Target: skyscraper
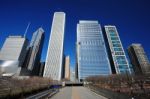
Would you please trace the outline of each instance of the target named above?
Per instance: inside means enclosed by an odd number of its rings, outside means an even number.
[[[50,37],[49,42],[47,55],[45,65],[44,72],[43,76],[45,77],[49,77],[53,79],[54,80],[61,80],[62,76],[62,72],[63,58],[63,51],[64,41],[64,37],[65,21],[65,13],[63,12],[55,12],[54,15],[52,25]]]
[[[129,46],[128,49],[128,53],[133,67],[135,74],[145,74],[150,73],[150,63],[146,54],[141,44],[133,44]]]
[[[38,29],[38,30],[33,33],[32,39],[29,47],[28,54],[26,58],[26,67],[29,69],[27,70],[33,71],[31,72],[35,75],[38,75],[38,73],[40,66],[40,61],[42,50],[44,39],[44,30],[41,28]]]
[[[65,58],[65,72],[64,77],[66,80],[70,80],[70,58],[71,57],[67,56]]]
[[[1,72],[8,73],[16,74],[17,72],[20,73],[21,67],[23,64],[25,57],[27,51],[28,41],[27,39],[21,36],[10,36],[7,38],[6,39],[2,48],[0,51],[0,69],[1,67],[0,71],[1,70],[3,71]]]
[[[85,79],[87,77],[92,76],[103,75],[107,75],[111,74],[111,69],[107,53],[103,36],[100,24],[99,25],[98,21],[90,21],[82,20],[84,21],[79,21],[79,24],[77,24],[77,67],[78,77],[79,81],[81,81]]]
[[[110,50],[109,54],[110,58],[110,62],[112,66],[115,66],[113,67],[111,68],[115,70],[111,70],[113,71],[113,73],[121,74],[122,73],[131,73],[127,59],[122,45],[119,35],[115,26],[107,25],[109,26],[105,26],[105,30],[106,36],[108,43],[108,49]]]

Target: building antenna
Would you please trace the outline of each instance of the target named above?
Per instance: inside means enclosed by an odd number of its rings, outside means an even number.
[[[31,23],[29,22],[26,29],[24,34],[24,38],[25,38],[28,31],[29,27]]]

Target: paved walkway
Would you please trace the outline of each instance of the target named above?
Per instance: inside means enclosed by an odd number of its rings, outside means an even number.
[[[61,88],[60,92],[59,92],[52,97],[51,99],[108,99],[100,95],[98,95],[88,89],[84,87],[66,87],[62,89]]]

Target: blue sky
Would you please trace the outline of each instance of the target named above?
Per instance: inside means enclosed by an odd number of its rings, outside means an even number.
[[[150,45],[149,47],[150,37],[150,1],[148,0],[0,0],[0,48],[1,48],[6,38],[10,35],[23,35],[27,26],[28,22],[31,22],[31,25],[29,29],[27,34],[27,38],[30,40],[32,36],[32,33],[38,28],[42,26],[45,31],[45,37],[43,50],[42,55],[42,61],[45,61],[48,46],[48,42],[49,38],[53,15],[55,11],[62,11],[66,13],[66,24],[64,53],[67,55],[70,55],[71,59],[71,66],[74,66],[75,62],[75,53],[76,31],[76,26],[80,19],[81,20],[98,20],[103,28],[104,25],[116,25],[125,50],[132,43],[141,43],[149,57],[150,55]]]

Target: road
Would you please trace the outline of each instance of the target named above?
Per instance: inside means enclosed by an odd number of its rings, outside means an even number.
[[[62,89],[56,94],[51,98],[49,99],[108,99],[104,97],[95,93],[84,87],[66,87]]]

